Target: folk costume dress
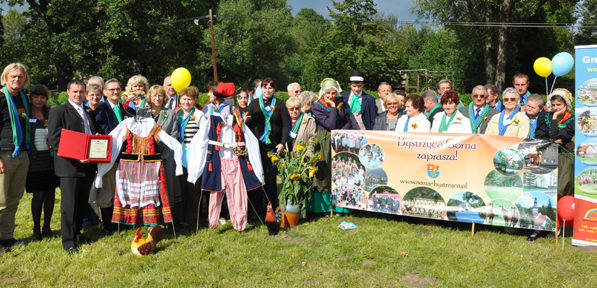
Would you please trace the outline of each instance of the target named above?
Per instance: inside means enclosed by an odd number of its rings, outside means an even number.
[[[322,81],[320,93],[321,98],[312,107],[312,112],[317,124],[317,131],[316,138],[319,144],[316,148],[321,152],[322,158],[318,163],[318,171],[313,178],[312,196],[307,210],[315,213],[330,212],[332,203],[331,194],[331,183],[332,179],[331,170],[331,130],[340,129],[351,129],[352,126],[351,113],[349,106],[342,97],[335,97],[335,107],[328,107],[323,98],[323,94],[327,88],[335,88],[339,96],[342,91],[338,83],[333,79],[327,78]],[[348,213],[350,210],[339,207],[335,207],[333,212],[344,213]]]
[[[194,159],[188,166],[188,182],[195,183],[202,174],[201,188],[210,192],[210,199],[208,215],[210,227],[215,230],[218,226],[224,193],[226,193],[228,208],[233,226],[237,231],[244,231],[247,225],[248,209],[248,192],[262,187],[263,171],[259,147],[259,142],[249,128],[238,118],[231,114],[213,113],[209,118],[207,124],[202,126],[191,141],[189,158]]]
[[[160,154],[157,146],[161,142],[174,151],[174,159],[176,163],[176,176],[183,174],[181,162],[182,150],[180,143],[165,132],[157,125],[153,119],[144,119],[140,121],[133,118],[128,118],[116,127],[110,134],[113,138],[112,143],[111,162],[98,164],[98,172],[95,183],[97,188],[102,188],[102,176],[109,171],[118,157],[120,161],[116,175],[116,190],[112,223],[117,223],[131,225],[154,225],[172,222],[172,218],[166,178]]]

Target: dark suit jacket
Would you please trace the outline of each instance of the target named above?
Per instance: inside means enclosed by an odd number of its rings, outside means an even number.
[[[55,172],[58,177],[85,177],[90,171],[94,171],[96,168],[96,164],[83,164],[74,159],[59,156],[58,153],[62,129],[66,129],[83,133],[85,133],[85,128],[83,120],[75,108],[68,101],[64,104],[56,107],[50,110],[48,122],[48,140],[55,154],[54,161]],[[86,112],[88,117],[92,134],[96,133],[94,126],[94,119]]]
[[[377,107],[375,103],[375,98],[372,96],[363,92],[362,93],[361,112],[363,124],[364,124],[367,130],[373,129],[376,117],[377,117]],[[349,97],[352,92],[347,92],[342,95],[342,97],[347,104],[349,104]],[[353,129],[358,130],[358,126],[354,119],[353,120],[354,116],[351,115],[351,120],[353,121],[352,125]]]
[[[489,110],[487,115],[487,119],[484,123],[483,121],[479,127],[480,129],[480,134],[484,134],[488,126],[488,124],[490,120],[495,114],[499,114],[500,112],[490,107],[488,107]],[[458,109],[464,116],[470,119],[472,118],[470,117],[469,116],[469,107],[468,105],[462,107]],[[474,134],[477,131],[473,131]],[[473,126],[471,128],[474,130]]]
[[[387,123],[387,115],[388,111],[387,110],[383,112],[375,119],[375,124],[373,130],[379,130],[384,131],[388,130]],[[397,119],[398,119],[403,115],[405,115],[401,112],[398,112]]]
[[[103,135],[108,135],[113,129],[117,127],[119,123],[117,118],[109,102],[105,101],[96,109],[92,113],[95,120],[95,128],[97,132]],[[131,117],[137,115],[134,109],[130,107],[126,111],[120,102],[119,105],[123,115],[122,120],[126,117]]]

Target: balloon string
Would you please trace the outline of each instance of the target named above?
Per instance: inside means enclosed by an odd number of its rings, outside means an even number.
[[[547,77],[545,77],[546,91],[547,95],[545,96],[548,97],[549,95],[549,90]]]
[[[550,92],[550,96],[551,94],[552,93],[555,86],[555,81],[556,83],[557,76],[554,77],[556,78],[554,78]],[[547,96],[549,96],[548,94]]]

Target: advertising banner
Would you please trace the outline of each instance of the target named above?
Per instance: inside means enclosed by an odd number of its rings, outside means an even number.
[[[486,135],[466,134],[376,131],[335,130],[332,134],[332,203],[339,207],[375,212],[453,221],[540,230],[554,231],[556,224],[557,170],[558,148],[548,141]]]
[[[575,65],[575,79],[576,99],[575,110],[576,120],[575,143],[576,147],[575,172],[575,207],[574,228],[572,244],[580,246],[597,245],[597,120],[597,45],[589,46],[576,46]]]

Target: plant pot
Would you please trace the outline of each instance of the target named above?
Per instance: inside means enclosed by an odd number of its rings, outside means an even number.
[[[301,213],[301,209],[297,206],[292,205],[288,199],[286,206],[286,210],[282,209],[280,206],[281,210],[281,227],[284,228],[288,227],[293,227],[297,226],[300,218]]]

